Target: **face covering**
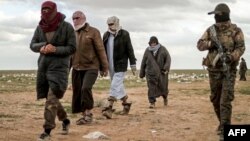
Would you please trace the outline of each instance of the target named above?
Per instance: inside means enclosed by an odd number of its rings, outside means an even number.
[[[229,13],[223,13],[222,11],[222,14],[215,14],[214,18],[215,18],[216,23],[225,22],[229,21],[230,20]]]
[[[120,29],[121,29],[119,22],[119,19],[115,16],[111,16],[113,17],[109,17],[107,20],[107,23],[109,27],[109,30],[112,32],[116,32]]]
[[[59,24],[62,19],[62,14],[59,12],[57,12],[57,7],[55,3],[50,1],[47,1],[43,3],[41,9],[41,19],[39,23],[39,25],[45,33],[46,32],[51,32],[56,30]]]

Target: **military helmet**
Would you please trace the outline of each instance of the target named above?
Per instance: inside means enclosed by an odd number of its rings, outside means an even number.
[[[224,13],[230,13],[230,10],[228,6],[224,3],[222,3],[218,4],[215,8],[214,11],[212,11],[208,13],[209,15],[212,14],[219,14],[223,12]]]

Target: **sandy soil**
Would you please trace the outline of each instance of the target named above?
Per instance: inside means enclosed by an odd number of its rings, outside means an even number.
[[[98,91],[94,90],[94,95],[96,106],[93,111],[94,117],[93,124],[79,126],[75,124],[76,120],[80,118],[80,114],[68,114],[72,122],[69,135],[60,135],[61,123],[56,119],[57,127],[51,133],[53,141],[89,141],[91,140],[81,137],[95,131],[99,131],[108,136],[109,140],[116,141],[217,141],[218,137],[215,132],[218,122],[213,111],[212,105],[209,100],[209,94],[208,81],[206,80],[203,82],[183,83],[171,82],[169,86],[170,90],[168,107],[164,107],[162,98],[157,98],[156,109],[148,109],[149,104],[147,98],[147,88],[145,87],[126,89],[129,96],[129,100],[133,102],[130,114],[126,116],[115,114],[111,120],[105,119],[101,114],[101,106],[107,96],[108,91]],[[0,141],[34,141],[42,131],[43,118],[44,100],[36,101],[35,92],[23,92],[25,93],[0,94]],[[250,95],[245,95],[241,94],[236,90],[242,86],[246,87],[249,86],[250,82],[241,82],[237,81],[236,84],[235,99],[233,102],[233,107],[232,124],[250,124]],[[72,92],[69,89],[61,101],[64,106],[70,109]],[[119,100],[114,106],[118,112],[122,110],[121,102]]]

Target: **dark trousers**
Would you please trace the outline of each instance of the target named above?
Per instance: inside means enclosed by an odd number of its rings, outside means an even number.
[[[76,113],[83,112],[86,110],[90,110],[93,109],[94,105],[94,100],[92,94],[92,88],[97,78],[98,74],[98,70],[82,70],[78,71],[73,69],[72,72],[72,86],[73,90],[72,105],[72,113]]]
[[[48,94],[46,101],[45,106],[44,116],[45,120],[44,126],[43,124],[44,129],[54,129],[56,125],[55,123],[55,119],[57,115],[60,122],[61,121],[62,121],[67,118],[67,115],[62,105],[59,100],[56,96],[57,95],[53,94],[52,90],[50,88]]]

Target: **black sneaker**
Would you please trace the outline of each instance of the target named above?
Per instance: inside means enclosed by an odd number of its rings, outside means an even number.
[[[62,130],[61,134],[63,135],[67,135],[69,132],[70,123],[69,121],[66,125],[63,121],[62,126]]]
[[[49,141],[50,139],[50,135],[44,132],[45,133],[42,133],[39,137],[37,141]]]

